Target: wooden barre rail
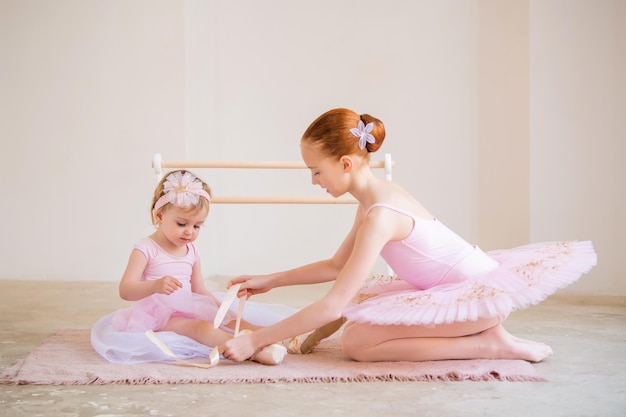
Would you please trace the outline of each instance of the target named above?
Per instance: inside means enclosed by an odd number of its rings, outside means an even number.
[[[155,153],[152,163],[158,182],[163,176],[162,168],[215,168],[238,169],[304,169],[309,168],[301,161],[211,161],[175,160],[163,161],[160,153]],[[219,204],[357,204],[356,200],[349,198],[337,198],[321,196],[213,196],[212,203]],[[390,154],[385,154],[385,161],[374,161],[370,162],[370,167],[376,169],[381,168],[385,168],[385,177],[391,181],[391,171],[394,164]]]
[[[322,196],[316,197],[318,196],[214,196],[212,199],[212,203],[219,204],[357,204],[356,200],[349,198],[337,198]]]
[[[287,161],[180,161],[173,160],[169,161],[162,161],[161,155],[157,153],[154,157],[152,165],[155,171],[158,182],[163,177],[162,168],[208,168],[263,169],[302,169],[307,168],[303,162]],[[314,197],[316,196],[212,196],[212,203],[219,204],[356,204],[357,200],[349,198],[336,198],[324,196]],[[370,162],[370,168],[385,168],[385,178],[389,180],[393,179],[391,174],[394,163],[391,158],[391,154],[386,153],[384,161]],[[387,264],[387,274],[393,276],[394,272]]]

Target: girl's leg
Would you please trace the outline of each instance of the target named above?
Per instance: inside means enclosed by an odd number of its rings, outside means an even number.
[[[356,323],[349,323],[344,331],[343,340],[344,352],[353,359],[359,361],[417,361],[459,359],[519,359],[535,362],[541,361],[552,354],[551,348],[545,344],[519,339],[509,334],[499,323],[499,318],[483,319],[471,322],[460,322],[436,326],[432,328],[420,326],[385,326]]]
[[[165,326],[159,331],[171,331],[188,337],[198,342],[211,347],[220,345],[231,339],[232,335],[220,329],[213,328],[213,324],[203,320],[180,317],[171,317]]]
[[[260,329],[264,326],[260,326],[252,324],[244,320],[241,320],[240,325],[240,330],[244,330],[245,329],[253,331],[255,331]],[[236,325],[236,321],[234,320],[225,325],[234,331]]]

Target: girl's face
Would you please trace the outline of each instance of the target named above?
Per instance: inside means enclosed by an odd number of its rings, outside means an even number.
[[[166,210],[162,210],[155,215],[159,226],[157,233],[161,233],[167,240],[171,244],[176,247],[182,247],[191,242],[195,241],[199,235],[200,228],[202,227],[208,214],[208,208],[197,210],[195,208],[187,209],[180,208],[172,205],[168,205]]]
[[[334,197],[338,197],[348,192],[348,178],[346,170],[344,168],[344,163],[340,160],[322,155],[316,147],[304,141],[301,145],[301,154],[303,160],[311,172],[312,178],[312,184],[317,185],[323,188]]]

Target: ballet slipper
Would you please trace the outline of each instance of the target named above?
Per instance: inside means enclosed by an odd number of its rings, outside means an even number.
[[[284,359],[288,352],[286,347],[279,343],[275,343],[264,347],[252,356],[250,360],[266,365],[279,365]],[[252,331],[248,329],[245,329],[241,331],[240,330],[239,335],[252,333]]]
[[[314,348],[320,344],[322,340],[330,336],[340,329],[346,321],[346,318],[342,317],[323,326],[311,332],[288,339],[283,342],[287,349],[287,352],[293,354],[307,354],[312,352]]]
[[[279,365],[284,359],[287,354],[287,350],[282,344],[274,343],[263,348],[249,359],[253,361],[266,365]]]

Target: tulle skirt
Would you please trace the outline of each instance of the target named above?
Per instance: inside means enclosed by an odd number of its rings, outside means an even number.
[[[419,325],[431,327],[439,324],[465,321],[493,317],[506,318],[511,312],[540,302],[559,289],[571,284],[597,264],[597,258],[590,241],[577,242],[547,242],[527,245],[506,250],[492,251],[485,253],[496,262],[496,267],[482,273],[478,273],[460,282],[438,285],[428,289],[419,289],[398,277],[386,276],[375,276],[368,280],[364,286],[345,310],[344,315],[351,321],[380,325]]]
[[[113,363],[129,364],[170,360],[164,353],[149,340],[145,334],[145,330],[157,330],[165,325],[171,314],[184,317],[202,319],[212,322],[218,307],[210,297],[192,293],[194,301],[182,306],[171,300],[164,304],[163,296],[152,296],[134,303],[131,307],[108,314],[96,322],[91,331],[91,343],[95,350],[104,358]],[[260,326],[269,326],[297,312],[297,310],[283,305],[247,301],[241,318],[251,323]],[[208,357],[212,349],[192,339],[170,331],[159,331],[158,336],[180,359],[188,359],[196,357]],[[239,300],[235,300],[223,322],[227,324],[235,318]],[[216,297],[221,300],[226,293],[215,293]],[[220,328],[229,332],[233,332],[222,324]],[[173,312],[172,304],[180,308]]]
[[[219,306],[212,297],[191,292],[190,286],[185,286],[179,290],[169,295],[159,294],[154,294],[134,302],[130,307],[119,310],[112,315],[111,322],[115,329],[122,332],[144,332],[148,330],[157,331],[164,327],[171,317],[181,317],[193,319],[199,319],[212,322],[218,310]],[[228,311],[223,323],[228,323],[236,318],[235,313]]]

